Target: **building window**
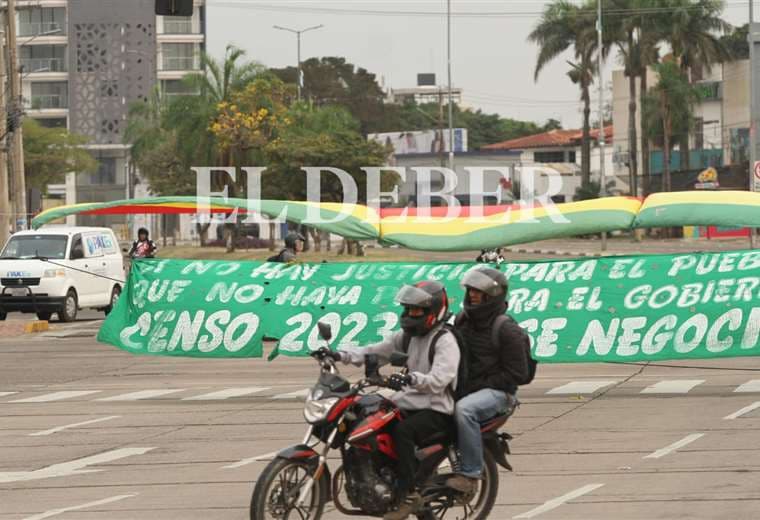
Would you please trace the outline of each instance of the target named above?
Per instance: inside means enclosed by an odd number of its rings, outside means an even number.
[[[200,70],[200,60],[199,45],[191,43],[164,43],[161,47],[162,70],[167,71],[196,70]]]
[[[539,163],[565,163],[565,151],[543,151],[541,152],[534,152],[534,162]]]
[[[67,129],[67,118],[41,118],[36,120],[42,127],[49,128],[58,128]]]
[[[182,80],[163,80],[161,83],[161,92],[168,100],[176,96],[189,95],[194,95],[198,93],[196,89],[188,85]]]
[[[116,158],[101,158],[96,172],[89,174],[89,184],[94,185],[111,185],[116,183]]]
[[[64,72],[67,70],[66,63],[66,47],[62,45],[27,45],[19,47],[20,61],[21,66],[25,73],[44,72]]]
[[[199,8],[196,8],[192,17],[183,17],[163,16],[163,34],[196,34],[200,33],[200,12]]]
[[[31,84],[31,108],[35,110],[46,109],[63,109],[68,108],[68,82],[40,82]]]
[[[49,34],[58,36],[66,34],[66,9],[62,7],[56,7],[54,8],[36,8],[20,9],[18,12],[18,35],[23,37],[28,36],[36,36]]]
[[[568,158],[567,162],[570,163],[575,163],[576,161],[576,152],[574,151],[569,151],[568,154]]]

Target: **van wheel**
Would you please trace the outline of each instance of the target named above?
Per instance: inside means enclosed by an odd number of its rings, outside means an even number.
[[[7,316],[7,313],[3,311],[0,311],[0,321],[5,321]]]
[[[57,313],[61,322],[72,322],[76,319],[78,308],[78,300],[76,292],[72,289],[69,289],[62,308]]]
[[[38,313],[37,314],[37,318],[42,321],[49,321],[53,313],[49,312],[40,312]]]
[[[115,306],[121,294],[121,287],[117,285],[113,287],[111,295],[110,304],[104,309],[104,313],[107,317]]]

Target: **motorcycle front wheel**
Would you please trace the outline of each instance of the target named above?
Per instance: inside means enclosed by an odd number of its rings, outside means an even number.
[[[257,481],[252,496],[250,510],[250,520],[319,520],[323,514],[328,492],[323,479],[315,480],[310,490],[304,498],[303,503],[299,505],[298,500],[303,488],[307,483],[312,481],[312,469],[306,462],[275,458],[264,470]]]

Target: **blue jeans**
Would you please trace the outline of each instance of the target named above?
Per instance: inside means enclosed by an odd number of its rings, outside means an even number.
[[[512,414],[517,403],[516,398],[502,391],[491,389],[484,389],[466,396],[456,403],[455,416],[458,434],[458,447],[461,457],[461,467],[460,474],[473,478],[480,478],[483,470],[483,450],[480,423],[501,414]]]

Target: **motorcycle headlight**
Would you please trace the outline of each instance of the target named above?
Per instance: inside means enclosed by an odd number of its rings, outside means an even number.
[[[340,399],[336,397],[331,398],[316,400],[310,398],[305,401],[304,416],[308,423],[317,423],[325,419],[332,408]]]

